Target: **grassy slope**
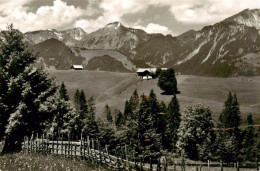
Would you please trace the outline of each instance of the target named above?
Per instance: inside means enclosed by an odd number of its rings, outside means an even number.
[[[60,157],[61,156],[55,156],[49,155],[47,156],[39,154],[22,154],[16,153],[18,154],[9,154],[0,156],[0,170],[3,171],[14,171],[18,170],[25,171],[31,170],[36,171],[55,171],[74,170],[81,171],[94,170],[92,171],[99,170],[107,170],[94,165],[93,165],[82,160],[78,160]]]
[[[51,75],[55,76],[58,83],[64,81],[69,91],[70,97],[72,97],[76,89],[83,89],[88,97],[93,95],[96,101],[97,112],[97,116],[103,116],[104,106],[107,104],[122,111],[123,110],[125,101],[129,99],[133,91],[137,88],[139,95],[144,94],[148,95],[150,90],[153,88],[159,100],[163,100],[167,103],[169,102],[172,96],[161,95],[162,92],[157,85],[157,80],[141,81],[136,74],[130,73],[117,73],[109,72],[87,71],[50,71]],[[202,77],[197,76],[177,75],[178,87],[181,92],[178,96],[182,110],[188,105],[199,103],[210,106],[214,113],[215,118],[217,119],[219,114],[222,110],[224,101],[225,101],[229,91],[236,92],[239,101],[243,119],[245,119],[250,111],[256,119],[260,121],[260,77],[248,77],[226,78]]]

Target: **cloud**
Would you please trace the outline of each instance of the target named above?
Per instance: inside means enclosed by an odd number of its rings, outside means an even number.
[[[140,26],[135,26],[132,28],[141,29],[147,32],[148,33],[161,33],[165,35],[170,34],[174,35],[173,34],[171,30],[170,31],[168,27],[162,26],[158,24],[153,23],[149,23],[146,27]]]
[[[106,15],[113,15],[118,17],[116,18],[120,18],[125,14],[134,13],[146,10],[150,5],[163,6],[169,6],[172,13],[179,22],[189,24],[205,24],[214,23],[218,22],[247,8],[260,8],[260,0],[244,0],[239,2],[239,4],[237,0],[183,0],[180,1],[176,0],[151,0],[147,1],[139,0],[123,0],[125,1],[117,0],[103,0],[100,7],[104,9]]]
[[[62,27],[68,25],[73,22],[79,17],[85,14],[83,9],[79,8],[76,8],[72,5],[69,6],[64,2],[60,0],[56,0],[54,1],[52,6],[43,6],[37,9],[36,13],[28,12],[26,7],[22,6],[29,2],[28,1],[22,0],[19,4],[20,5],[16,6],[17,4],[13,3],[15,1],[4,1],[6,2],[0,4],[0,9],[3,9],[5,4],[6,5],[13,10],[3,10],[3,14],[0,17],[1,24],[2,23],[14,23],[15,27],[19,29],[24,32],[26,31],[30,31],[34,30],[54,28]],[[2,29],[6,26],[1,25]]]
[[[14,23],[14,26],[24,32],[29,31],[42,29],[57,28],[55,29],[77,26],[83,27],[88,32],[94,31],[108,23],[118,21],[130,25],[128,24],[135,25],[132,23],[128,23],[122,19],[125,14],[133,14],[145,12],[150,6],[165,6],[169,7],[170,11],[178,22],[186,25],[201,24],[206,25],[218,22],[247,8],[260,8],[260,0],[243,0],[238,3],[237,0],[167,0],[147,0],[149,1],[138,0],[84,0],[89,2],[87,8],[86,6],[82,7],[72,5],[68,5],[64,0],[54,0],[52,5],[41,6],[35,12],[29,12],[30,2],[33,2],[37,0],[0,0],[0,21],[1,25],[0,28],[4,29],[7,24]],[[166,27],[152,21],[147,25],[142,25],[142,21],[138,18],[136,18],[136,27],[142,28],[149,32],[163,32],[163,34],[171,33],[173,28]],[[93,14],[98,11],[95,15],[95,18]]]
[[[191,24],[213,24],[233,15],[247,8],[260,8],[260,1],[248,0],[239,1],[235,0],[195,0],[197,1],[191,0],[173,1],[163,0],[162,3],[164,3],[170,6],[172,12],[177,20],[178,21],[182,23]]]

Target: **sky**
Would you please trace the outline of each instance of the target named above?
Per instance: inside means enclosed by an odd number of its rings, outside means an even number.
[[[88,33],[95,31],[109,23],[117,21],[122,23],[124,26],[142,29],[149,33],[154,33],[171,34],[175,36],[192,29],[198,30],[204,27],[221,21],[247,8],[251,9],[260,8],[260,0],[0,0],[0,29],[5,29],[7,25],[13,23],[15,28],[17,28],[23,32],[48,29],[53,29],[62,30],[75,27],[81,27]]]

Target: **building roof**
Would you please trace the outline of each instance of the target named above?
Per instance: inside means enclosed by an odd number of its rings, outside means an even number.
[[[83,69],[83,66],[81,65],[73,65],[71,66],[75,69]]]
[[[155,73],[156,72],[156,68],[138,68],[137,73],[141,73],[147,71],[151,73]]]

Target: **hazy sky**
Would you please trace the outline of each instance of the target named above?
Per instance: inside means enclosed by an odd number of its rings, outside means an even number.
[[[54,28],[60,30],[75,27],[82,27],[85,31],[89,33],[102,27],[111,22],[118,21],[126,26],[143,29],[150,33],[154,33],[159,32],[165,34],[169,34],[177,35],[191,29],[197,30],[207,25],[213,24],[222,20],[247,8],[253,9],[256,8],[260,8],[260,0],[0,0],[0,28],[4,30],[7,24],[13,23],[15,27],[19,29],[23,32],[44,29],[50,29]]]

